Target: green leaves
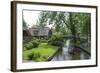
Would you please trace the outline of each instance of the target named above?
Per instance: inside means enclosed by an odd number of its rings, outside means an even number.
[[[23,20],[23,29],[27,29],[28,27],[28,26],[24,19]]]
[[[70,35],[71,34],[75,36],[79,35],[80,37],[84,35],[86,36],[88,36],[86,35],[91,33],[90,27],[91,23],[91,17],[90,13],[85,13],[71,12],[67,12],[53,11],[41,11],[40,14],[38,21],[38,24],[43,27],[47,25],[49,25],[54,24],[53,28],[55,29],[52,29],[56,32],[61,32],[61,33],[66,35],[66,34]]]
[[[48,11],[42,11],[42,13],[41,11],[38,19],[37,24],[42,27],[46,26],[47,22],[48,18],[47,20],[48,15]]]

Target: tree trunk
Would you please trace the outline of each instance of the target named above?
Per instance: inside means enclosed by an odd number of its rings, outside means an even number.
[[[73,44],[75,45],[77,41],[76,40],[76,35],[75,24],[72,22],[74,22],[73,19],[73,13],[70,12],[69,15],[70,25],[70,29],[72,34],[73,40]]]

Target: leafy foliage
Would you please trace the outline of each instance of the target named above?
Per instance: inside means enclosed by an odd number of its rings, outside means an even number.
[[[24,45],[24,50],[27,50],[38,47],[39,43],[37,40],[31,40],[31,41]]]
[[[85,13],[71,12],[64,12],[50,11],[41,11],[39,21],[40,21],[39,25],[46,26],[47,24],[52,25],[50,24],[54,24],[53,28],[53,32],[59,34],[60,36],[63,35],[71,35],[75,37],[81,38],[85,37],[86,40],[89,36],[90,38],[91,30],[91,26],[90,28],[91,24],[91,14],[89,13]],[[74,43],[77,43],[77,41],[75,38]],[[45,25],[42,24],[45,23]],[[81,39],[80,40],[81,42]]]
[[[42,61],[46,61],[49,56],[54,53],[57,48],[60,47],[64,46],[65,40],[69,38],[64,38],[67,36],[71,36],[69,35],[73,36],[72,45],[76,45],[80,46],[89,44],[90,42],[91,44],[91,37],[90,39],[91,35],[91,14],[89,13],[84,13],[72,12],[68,12],[52,11],[41,11],[37,21],[37,25],[42,27],[46,27],[48,25],[53,25],[52,28],[51,27],[53,33],[52,34],[48,41],[43,39],[35,38],[32,39],[29,43],[25,44],[24,48],[28,50],[26,50],[24,51],[24,55],[23,55],[24,60]],[[27,27],[25,20],[23,23],[25,28],[26,27]],[[89,47],[91,46],[87,47],[85,48],[91,48]]]
[[[26,28],[24,29],[28,28],[28,26],[24,19],[23,20],[23,28]]]
[[[46,61],[47,60],[49,56],[51,56],[55,53],[58,48],[57,46],[54,46],[47,43],[42,43],[37,47],[29,50],[25,50],[23,53],[23,60],[32,60],[37,62]]]

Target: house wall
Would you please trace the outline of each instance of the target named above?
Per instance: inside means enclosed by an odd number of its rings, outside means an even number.
[[[49,30],[51,29],[44,27],[45,28],[41,28],[37,27],[38,28],[34,27],[36,28],[30,28],[29,31],[30,32],[32,36],[48,36]],[[37,33],[34,32],[38,31],[37,32]]]

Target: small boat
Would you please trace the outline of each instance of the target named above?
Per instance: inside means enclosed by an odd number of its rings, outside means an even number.
[[[74,55],[75,53],[81,51],[76,47],[69,47],[68,49],[68,53]]]

